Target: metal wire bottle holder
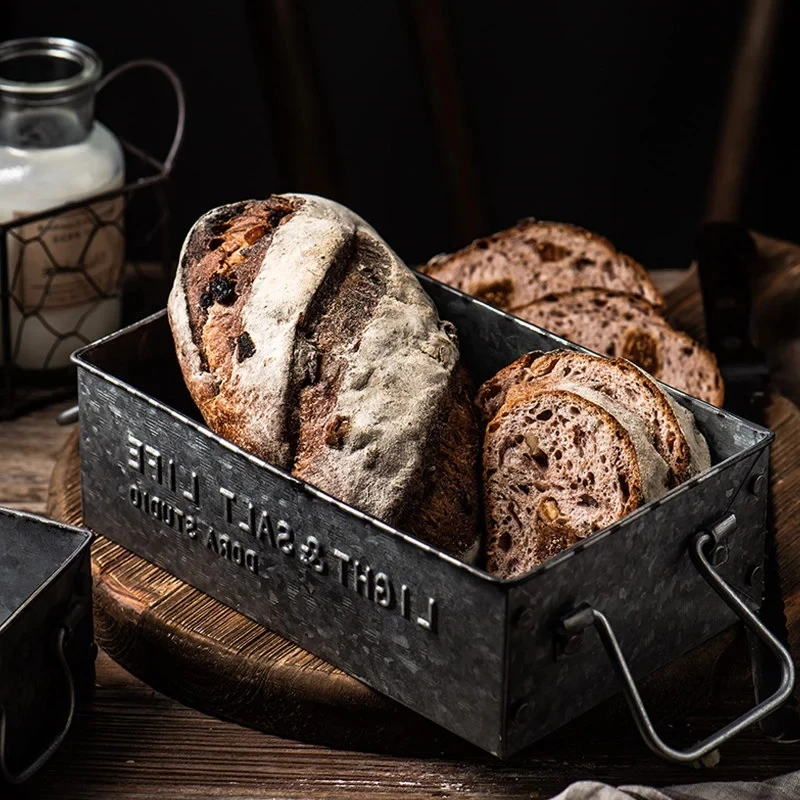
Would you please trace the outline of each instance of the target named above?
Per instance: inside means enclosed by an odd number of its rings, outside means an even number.
[[[91,342],[81,330],[83,321],[99,303],[110,298],[122,296],[124,325],[163,306],[172,274],[167,224],[169,209],[166,189],[183,137],[185,126],[185,98],[181,82],[175,72],[161,61],[142,59],[128,62],[114,69],[97,83],[96,93],[124,73],[138,68],[151,68],[159,71],[168,79],[175,94],[177,109],[175,132],[168,152],[162,162],[120,135],[120,141],[128,164],[145,173],[121,187],[0,223],[0,419],[15,417],[59,399],[75,395],[75,367],[48,368],[49,361],[59,343],[68,339],[74,341],[75,349]],[[50,324],[43,308],[56,271],[65,268],[80,271],[93,292],[89,306],[71,331],[59,331]],[[126,251],[124,265],[114,286],[109,289],[93,281],[85,268],[90,243],[99,229],[115,227],[124,238]],[[43,239],[53,221],[63,214],[82,210],[91,220],[92,228],[77,263],[60,265],[47,248]],[[48,257],[53,267],[41,298],[34,306],[25,308],[17,296],[15,284],[23,270],[18,268],[26,248],[39,246]],[[35,317],[54,342],[44,359],[45,369],[24,369],[17,363],[22,335],[15,336],[12,323],[12,310],[21,321]],[[151,195],[157,217],[140,231],[131,232],[124,219],[134,203],[141,205]],[[160,262],[144,263],[130,259],[131,249],[154,245],[157,236]],[[98,214],[97,204],[123,197],[124,212],[106,220]],[[42,224],[40,234],[30,237],[22,236],[19,232],[32,223]],[[15,243],[17,263],[11,264],[9,241]],[[148,301],[135,303],[145,295]]]

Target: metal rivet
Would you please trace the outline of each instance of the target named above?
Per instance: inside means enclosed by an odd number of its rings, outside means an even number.
[[[766,477],[762,472],[753,476],[750,481],[748,489],[751,495],[757,496],[762,494],[765,488],[766,482]]]
[[[711,564],[716,567],[722,566],[728,559],[728,548],[724,545],[718,545],[711,551]]]
[[[514,721],[518,724],[523,725],[529,721],[531,716],[531,710],[528,702],[522,701],[516,705],[513,714]]]
[[[513,623],[515,627],[525,631],[532,629],[535,622],[535,612],[529,607],[523,607],[518,609],[513,618]]]
[[[760,565],[754,565],[749,571],[746,577],[746,581],[747,585],[752,586],[760,583],[762,579],[763,575],[763,567]]]
[[[561,655],[567,657],[571,656],[577,653],[581,648],[583,640],[583,630],[566,638],[563,643],[561,651]]]

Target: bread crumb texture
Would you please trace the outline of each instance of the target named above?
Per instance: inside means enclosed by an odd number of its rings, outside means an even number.
[[[530,352],[496,374],[480,388],[475,402],[486,423],[483,459],[487,530],[487,569],[504,579],[522,574],[556,553],[620,519],[646,502],[662,497],[669,489],[711,465],[709,451],[691,413],[673,401],[653,379],[628,361],[568,351]]]
[[[632,259],[621,253],[605,238],[577,226],[561,223],[527,219],[508,229],[478,240],[455,253],[446,256],[438,255],[420,269],[427,274],[493,305],[512,311],[552,293],[559,293],[586,286],[607,288],[640,296],[656,307],[663,307],[663,299],[644,269]]]

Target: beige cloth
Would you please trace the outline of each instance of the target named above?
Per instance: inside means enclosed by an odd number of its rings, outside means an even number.
[[[800,772],[795,772],[764,782],[749,782],[705,783],[667,787],[662,789],[640,786],[623,786],[616,788],[593,781],[582,781],[573,784],[551,800],[798,800],[800,796]]]

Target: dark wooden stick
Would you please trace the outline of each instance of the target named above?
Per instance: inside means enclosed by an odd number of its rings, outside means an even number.
[[[284,187],[274,187],[274,191],[307,191],[330,197],[338,195],[338,182],[333,149],[333,130],[322,95],[306,14],[306,3],[302,0],[248,0],[246,5],[255,61],[259,69],[265,99],[275,136],[279,175]]]
[[[412,0],[408,7],[425,81],[425,86],[453,216],[453,233],[458,247],[463,246],[473,239],[490,231],[485,194],[481,189],[476,148],[467,119],[449,27],[441,0]]]
[[[707,221],[734,221],[738,219],[757,123],[762,92],[772,55],[772,48],[784,0],[750,0],[744,19],[731,78],[726,106],[711,179],[706,214]]]

